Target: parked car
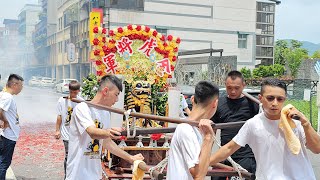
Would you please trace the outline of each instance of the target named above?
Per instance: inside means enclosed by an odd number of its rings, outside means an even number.
[[[73,80],[77,80],[75,79],[62,79],[58,81],[55,87],[56,91],[58,92],[65,93],[69,93],[69,83]]]
[[[46,87],[53,88],[55,85],[55,83],[53,79],[48,77],[42,77],[42,78],[40,82],[40,86],[42,87]]]
[[[41,81],[42,77],[36,76],[32,76],[28,83],[30,87],[31,86],[40,86],[41,85]]]

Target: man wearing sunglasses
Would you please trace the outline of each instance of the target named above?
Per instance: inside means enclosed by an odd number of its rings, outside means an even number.
[[[294,133],[298,138],[301,144],[301,149],[297,155],[293,154],[289,149],[286,143],[284,134],[279,127],[279,123],[282,109],[286,99],[286,95],[287,91],[285,83],[277,79],[267,79],[262,82],[261,91],[259,97],[264,111],[250,119],[246,122],[235,137],[228,143],[219,149],[215,154],[211,156],[210,162],[211,166],[225,159],[241,147],[245,146],[247,144],[252,148],[257,164],[256,175],[257,179],[272,180],[280,179],[282,180],[303,179],[314,180],[316,179],[310,162],[308,158],[306,147],[314,153],[320,153],[320,137],[314,130],[305,116],[295,108],[289,109],[288,118],[292,118],[295,114],[300,117],[300,121],[292,119],[296,127],[292,129]]]

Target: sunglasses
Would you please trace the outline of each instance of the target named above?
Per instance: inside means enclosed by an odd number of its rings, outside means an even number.
[[[265,96],[265,97],[268,102],[273,102],[276,98],[277,100],[277,101],[281,103],[285,101],[286,99],[286,97],[279,96],[275,97],[277,96],[267,95],[269,96]]]

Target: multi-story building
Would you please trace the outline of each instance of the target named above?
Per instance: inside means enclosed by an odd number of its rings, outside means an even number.
[[[257,31],[256,38],[256,59],[257,63],[255,64],[269,65],[273,64],[274,60],[274,46],[275,42],[274,42],[275,20],[275,13],[276,5],[281,3],[279,2],[281,1],[275,1],[259,0],[256,4],[257,13],[256,24]]]
[[[0,43],[0,71],[3,78],[7,76],[11,73],[17,73],[21,74],[23,62],[21,61],[20,60],[21,54],[21,50],[19,47],[20,37],[18,34],[19,21],[15,19],[4,19],[3,23],[5,27],[1,28]]]
[[[104,21],[104,25],[111,29],[121,26],[125,26],[129,24],[141,24],[149,26],[164,34],[170,34],[181,37],[182,41],[180,47],[180,51],[194,50],[211,48],[218,49],[223,49],[223,56],[237,56],[237,68],[246,67],[253,68],[261,62],[260,60],[263,54],[256,55],[261,46],[255,46],[258,41],[268,35],[269,31],[266,32],[265,27],[260,27],[262,20],[257,18],[257,14],[260,13],[260,8],[256,0],[241,1],[237,0],[226,1],[220,0],[211,1],[201,0],[198,1],[186,0],[98,0],[94,1],[82,0],[59,0],[57,7],[57,32],[53,35],[49,37],[48,42],[52,42],[51,49],[55,46],[55,51],[50,58],[55,65],[52,66],[54,74],[58,79],[71,77],[79,80],[90,72],[89,51],[90,49],[88,39],[88,17],[92,7],[103,7],[105,14]],[[67,59],[67,52],[66,48],[69,43],[74,43],[76,47],[77,61],[69,63]],[[271,5],[275,5],[275,1],[265,1]],[[273,48],[273,41],[265,45]],[[267,28],[274,28],[274,23],[272,26]],[[259,61],[255,60],[259,57]]]
[[[19,43],[19,47],[21,50],[21,57],[18,59],[23,62],[22,63],[24,68],[23,74],[28,80],[29,74],[38,73],[37,71],[33,72],[33,67],[38,66],[38,63],[36,57],[35,59],[34,51],[34,47],[32,42],[33,32],[35,29],[35,27],[39,21],[39,17],[41,12],[41,7],[40,5],[32,4],[26,4],[22,9],[19,15],[18,16],[19,22],[19,26],[18,31],[21,38]]]
[[[35,52],[34,53],[36,61],[36,64],[28,67],[27,69],[29,77],[33,75],[49,76],[50,78],[52,75],[52,66],[55,63],[51,63],[50,59],[51,53],[51,46],[48,46],[47,43],[48,36],[50,36],[56,32],[55,19],[56,21],[56,14],[57,8],[52,8],[48,9],[48,7],[56,7],[56,0],[39,0],[39,4],[41,5],[42,10],[39,14],[39,22],[35,25],[35,29],[33,32],[33,36],[32,40]]]

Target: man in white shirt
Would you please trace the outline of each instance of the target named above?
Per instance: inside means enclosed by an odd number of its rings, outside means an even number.
[[[187,118],[186,117],[184,113],[185,112],[189,117],[190,113],[190,108],[189,110],[188,105],[185,98],[183,94],[180,94],[180,103],[179,107],[180,111],[179,117],[183,119]]]
[[[4,130],[0,132],[0,180],[5,180],[6,172],[9,167],[11,163],[14,150],[17,141],[20,133],[19,118],[15,101],[12,96],[19,94],[23,88],[23,81],[24,81],[22,77],[16,74],[11,74],[8,79],[6,86],[6,90],[1,92],[0,93],[0,121],[2,121],[1,126]]]
[[[279,124],[281,113],[286,97],[286,84],[278,79],[267,79],[262,82],[261,91],[259,98],[263,107],[263,113],[261,113],[248,120],[243,126],[235,137],[228,143],[219,149],[210,159],[210,164],[212,165],[225,159],[228,157],[241,147],[245,146],[247,144],[252,148],[257,164],[256,175],[257,179],[270,180],[283,180],[302,179],[315,180],[315,176],[310,162],[308,158],[306,147],[315,153],[320,153],[320,137],[314,130],[305,116],[295,108],[290,109],[287,117],[291,118],[295,115],[300,116],[300,121],[292,119],[296,127],[292,129],[294,134],[299,140],[301,145],[301,149],[298,154],[294,154],[290,151],[286,142],[284,133],[279,128]]]
[[[55,138],[58,139],[62,139],[64,144],[65,150],[64,169],[65,175],[66,173],[66,167],[68,152],[69,131],[69,128],[71,117],[73,110],[77,103],[76,103],[70,100],[73,98],[77,98],[75,99],[84,100],[79,96],[78,96],[80,89],[81,86],[79,82],[75,80],[71,80],[69,84],[69,96],[67,97],[60,97],[57,104],[57,112],[56,129]]]
[[[219,91],[218,87],[207,81],[200,81],[195,88],[195,93],[191,100],[193,104],[192,110],[188,119],[191,121],[195,121],[199,122],[199,127],[193,127],[188,124],[179,124],[176,129],[172,139],[169,152],[167,176],[167,180],[181,179],[185,180],[202,179],[206,176],[209,165],[210,154],[213,144],[213,137],[214,133],[212,128],[210,119],[216,111],[218,103]]]
[[[98,180],[102,179],[101,153],[102,141],[103,139],[103,146],[108,149],[111,153],[132,163],[136,160],[144,160],[143,156],[139,154],[133,156],[124,151],[120,148],[117,145],[112,139],[120,139],[120,129],[110,127],[110,112],[92,107],[89,107],[84,101],[74,108],[70,124],[69,139],[69,151],[67,163],[67,173],[66,180]],[[107,75],[102,77],[99,83],[99,87],[97,93],[91,102],[95,104],[106,106],[111,106],[118,101],[118,96],[123,87],[120,79],[113,75]]]

